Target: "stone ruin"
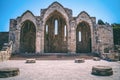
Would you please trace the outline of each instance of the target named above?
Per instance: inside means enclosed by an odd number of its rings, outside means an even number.
[[[107,49],[113,49],[113,30],[111,26],[112,25],[107,24],[103,25],[100,25],[96,23],[96,19],[95,17],[91,17],[87,12],[83,11],[82,12],[78,14],[78,16],[73,17],[71,9],[66,8],[59,3],[57,2],[53,2],[48,8],[42,9],[41,8],[40,14],[39,16],[35,16],[32,12],[28,10],[25,12],[20,16],[19,16],[15,19],[10,19],[9,42],[10,41],[12,41],[13,42],[12,53],[33,53],[37,54],[54,53],[68,53],[72,54],[83,53],[96,53],[100,55]]]

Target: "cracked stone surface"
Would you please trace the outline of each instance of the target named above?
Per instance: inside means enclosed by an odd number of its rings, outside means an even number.
[[[120,80],[120,63],[118,62],[110,62],[102,60],[100,61],[93,61],[92,59],[90,60],[85,60],[85,62],[80,64],[78,64],[74,63],[74,60],[37,60],[35,64],[27,64],[26,65],[25,60],[11,60],[3,62],[0,62],[0,68],[7,67],[18,67],[20,70],[20,74],[18,76],[7,78],[0,78],[0,80]],[[113,75],[109,76],[96,76],[91,74],[92,69],[92,65],[93,66],[96,65],[102,65],[109,66],[113,68]]]

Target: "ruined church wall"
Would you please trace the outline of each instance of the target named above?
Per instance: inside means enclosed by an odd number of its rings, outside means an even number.
[[[98,37],[100,41],[98,47],[99,45],[99,49],[101,53],[106,53],[106,50],[104,49],[111,50],[113,49],[113,44],[114,46],[113,41],[113,30],[111,26],[109,25],[97,25],[98,29],[97,28],[98,32]]]
[[[24,22],[24,21],[29,20],[34,23],[36,30],[36,45],[35,43],[36,49],[36,53],[44,53],[44,29],[46,22],[52,13],[54,13],[54,11],[58,11],[62,16],[65,20],[66,21],[68,38],[67,45],[68,53],[76,53],[76,31],[77,25],[81,22],[87,22],[89,24],[91,33],[91,41],[92,45],[91,48],[93,53],[98,52],[99,48],[101,52],[104,52],[104,49],[108,47],[112,47],[113,45],[113,34],[112,27],[109,25],[97,25],[96,22],[96,18],[94,17],[89,16],[85,11],[81,12],[77,17],[73,17],[72,14],[72,10],[64,7],[58,3],[53,3],[53,4],[49,6],[49,7],[45,9],[41,9],[40,16],[34,16],[31,11],[26,11],[24,14],[19,17],[15,19],[11,19],[10,22],[9,40],[9,41],[13,40],[13,53],[19,53],[20,45],[20,36],[21,28]],[[101,40],[101,42],[98,41]]]

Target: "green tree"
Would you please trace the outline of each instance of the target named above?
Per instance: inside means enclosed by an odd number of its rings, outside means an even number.
[[[112,23],[113,30],[114,42],[115,45],[120,45],[120,24],[114,23],[113,25]]]
[[[104,25],[105,24],[100,18],[98,21],[99,26],[100,25]]]
[[[0,32],[0,51],[2,48],[4,43],[8,43],[8,37],[9,33],[7,32]]]

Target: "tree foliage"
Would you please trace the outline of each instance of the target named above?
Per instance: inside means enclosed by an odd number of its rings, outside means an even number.
[[[120,24],[118,24],[114,23],[113,25],[112,23],[113,30],[114,42],[115,45],[120,45]]]
[[[104,25],[105,24],[100,18],[98,21],[99,26],[100,25]]]
[[[8,43],[8,37],[9,33],[7,32],[0,32],[0,50],[1,50],[4,43]]]

